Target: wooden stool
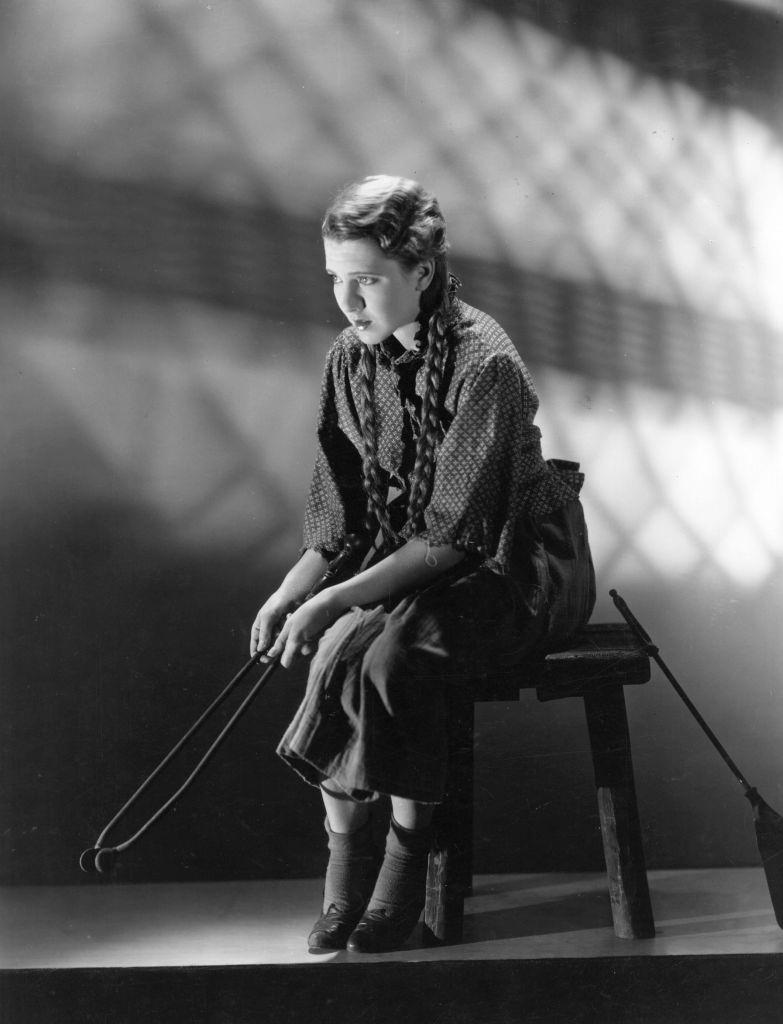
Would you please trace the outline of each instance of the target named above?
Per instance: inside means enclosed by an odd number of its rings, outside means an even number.
[[[579,696],[584,700],[592,754],[615,934],[622,938],[649,938],[655,934],[635,792],[627,717],[623,686],[646,683],[650,677],[649,656],[641,649],[627,624],[622,624],[588,624],[567,648],[546,656],[521,670],[524,674],[500,679],[480,678],[473,693],[466,693],[452,704],[450,731],[450,779],[444,801],[437,810],[434,845],[430,854],[424,922],[425,940],[433,944],[461,942],[465,897],[471,891],[472,875],[474,701],[518,699],[520,689],[536,688],[538,700],[547,701]]]

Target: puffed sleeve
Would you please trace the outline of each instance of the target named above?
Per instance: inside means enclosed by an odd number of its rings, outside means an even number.
[[[533,515],[562,504],[576,495],[548,465],[542,457],[540,429],[532,422],[539,403],[524,365],[508,353],[496,353],[485,362],[471,382],[466,382],[455,414],[439,450],[430,501],[426,509],[423,536],[434,544],[449,544],[495,562],[502,568],[512,547],[515,527],[521,515]]]
[[[328,354],[322,381],[317,429],[317,442],[315,464],[304,516],[303,549],[313,548],[328,557],[340,551],[345,534],[360,530],[363,524],[366,505],[360,456],[356,446],[345,433],[353,418],[345,356],[338,339]]]

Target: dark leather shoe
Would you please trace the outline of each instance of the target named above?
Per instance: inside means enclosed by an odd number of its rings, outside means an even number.
[[[421,914],[422,906],[417,904],[398,914],[389,917],[383,909],[366,911],[348,939],[346,947],[350,952],[363,953],[382,953],[398,949],[405,944],[413,930]]]
[[[347,941],[361,916],[361,910],[344,911],[331,904],[327,910],[315,923],[308,938],[308,952],[313,953],[326,953],[345,949]]]

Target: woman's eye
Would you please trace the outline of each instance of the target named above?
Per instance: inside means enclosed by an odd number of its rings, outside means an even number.
[[[376,279],[368,276],[363,275],[359,277],[358,276],[357,281],[362,285],[370,285],[374,283]]]

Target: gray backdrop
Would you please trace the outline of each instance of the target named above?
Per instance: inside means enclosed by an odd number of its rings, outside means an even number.
[[[599,576],[598,620],[617,618],[606,591],[613,585],[624,594],[743,769],[773,805],[783,804],[779,756],[783,705],[775,659],[781,615],[781,327],[781,20],[763,3],[492,2],[213,0],[86,0],[62,6],[30,0],[1,6],[0,313],[2,320],[2,877],[12,883],[82,882],[77,854],[245,658],[248,630],[256,609],[297,553],[321,363],[340,322],[322,269],[318,216],[337,185],[376,171],[416,176],[440,195],[466,299],[496,315],[512,336],[538,383],[546,455],[580,460],[588,476],[584,497]],[[317,875],[324,861],[319,799],[275,759],[274,746],[303,689],[302,669],[281,676],[260,699],[202,783],[123,863],[124,880]],[[600,869],[601,850],[584,721],[579,703],[540,705],[529,695],[520,703],[478,709],[478,871]],[[756,863],[750,813],[739,789],[662,678],[629,695],[632,738],[650,867]]]

